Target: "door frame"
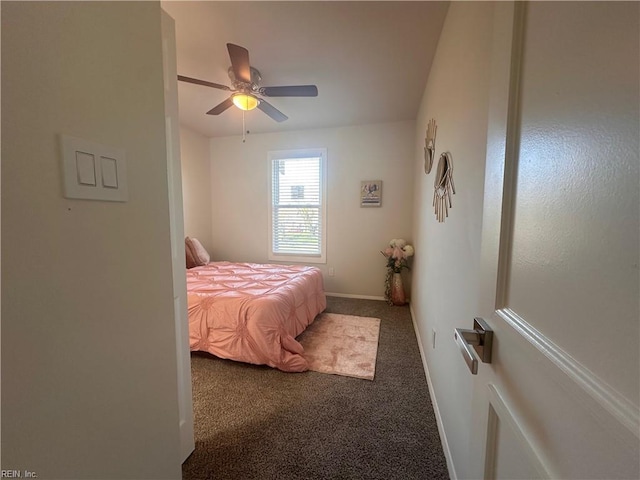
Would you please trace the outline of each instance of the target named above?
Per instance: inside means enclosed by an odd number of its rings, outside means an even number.
[[[184,228],[179,126],[176,55],[175,21],[161,8],[161,26],[165,105],[165,120],[167,155],[167,164],[172,265],[173,297],[175,325],[179,424],[180,462],[183,463],[195,449],[193,407],[187,307],[186,279],[184,257]]]

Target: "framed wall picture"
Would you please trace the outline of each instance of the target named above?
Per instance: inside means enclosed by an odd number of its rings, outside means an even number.
[[[362,181],[360,188],[360,207],[380,207],[382,198],[382,180],[373,180],[371,181]]]

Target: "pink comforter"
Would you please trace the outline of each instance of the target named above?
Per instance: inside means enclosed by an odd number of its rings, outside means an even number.
[[[190,350],[195,351],[206,351],[220,357],[255,364],[264,364],[289,372],[304,372],[308,367],[303,348],[295,339],[326,306],[322,273],[316,267],[220,262],[212,262],[207,265],[187,270],[188,311],[190,338]]]

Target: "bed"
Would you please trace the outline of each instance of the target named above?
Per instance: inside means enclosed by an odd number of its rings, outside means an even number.
[[[303,347],[295,338],[327,307],[322,274],[318,268],[299,265],[282,265],[222,262],[211,262],[187,270],[188,316],[191,351],[205,351],[222,358],[261,365],[266,365],[288,372],[301,372],[308,369]]]

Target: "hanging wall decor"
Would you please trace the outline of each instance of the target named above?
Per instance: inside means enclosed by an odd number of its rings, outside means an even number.
[[[435,120],[436,119],[432,119],[428,122],[425,139],[424,156],[424,166],[425,174],[429,174],[432,168],[435,152],[435,142],[437,127]]]
[[[376,180],[374,181],[362,181],[360,188],[360,207],[381,207],[382,191],[382,180]]]
[[[438,164],[434,184],[434,188],[433,205],[435,209],[435,215],[439,223],[443,222],[448,215],[448,211],[452,206],[451,195],[455,193],[455,186],[453,180],[453,164],[450,152],[441,153]]]

